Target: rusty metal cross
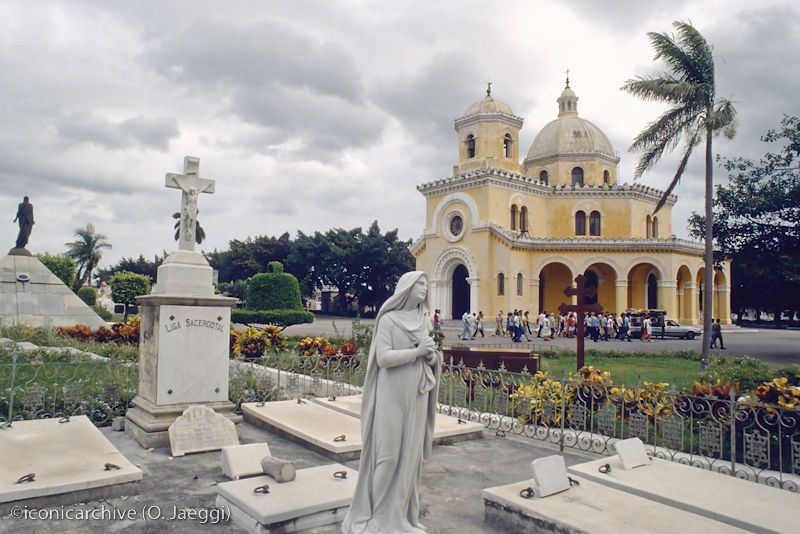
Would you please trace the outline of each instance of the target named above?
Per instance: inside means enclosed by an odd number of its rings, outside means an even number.
[[[595,297],[597,294],[597,288],[593,286],[585,287],[586,278],[582,275],[578,275],[575,279],[576,284],[575,288],[569,286],[564,289],[564,294],[569,297],[573,296],[577,296],[577,305],[562,303],[558,308],[561,313],[566,315],[570,312],[576,312],[577,316],[576,321],[577,351],[577,369],[580,370],[584,365],[584,348],[585,326],[584,312],[591,312],[600,313],[603,309],[599,303],[585,304],[585,297]]]

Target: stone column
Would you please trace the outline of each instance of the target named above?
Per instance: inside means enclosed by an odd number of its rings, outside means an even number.
[[[540,290],[540,280],[537,278],[533,278],[529,280],[530,298],[530,309],[533,314],[538,314],[539,310]]]
[[[697,302],[698,296],[696,284],[693,282],[685,282],[683,285],[684,298],[684,315],[678,320],[682,324],[699,324],[698,307]]]
[[[714,296],[715,312],[714,319],[719,318],[721,324],[731,324],[730,305],[730,287],[726,285],[714,286]]]
[[[480,310],[479,299],[479,278],[474,278],[469,277],[466,279],[470,286],[470,312],[476,312]]]
[[[676,296],[677,283],[673,280],[661,280],[657,282],[659,308],[665,309],[668,318],[676,318],[677,307]]]
[[[615,295],[616,307],[614,311],[617,315],[619,315],[627,310],[628,292],[628,279],[616,279],[615,284]]]

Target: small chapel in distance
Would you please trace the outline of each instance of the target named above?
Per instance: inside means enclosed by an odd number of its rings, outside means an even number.
[[[652,211],[663,192],[641,184],[618,183],[618,157],[606,136],[595,124],[578,116],[578,97],[567,81],[558,101],[558,117],[543,127],[520,164],[518,138],[524,119],[515,115],[507,104],[493,98],[488,88],[486,97],[468,107],[464,115],[454,121],[458,139],[458,164],[453,167],[453,176],[417,186],[426,200],[426,223],[424,234],[411,245],[417,268],[430,274],[432,308],[440,308],[443,318],[460,318],[464,311],[483,311],[488,323],[498,311],[529,310],[534,316],[541,310],[557,314],[560,303],[570,301],[562,292],[581,273],[598,289],[597,300],[607,312],[621,313],[631,308],[666,310],[667,316],[687,325],[701,323],[704,283],[704,245],[672,236],[671,210],[678,198],[672,194],[662,209],[654,215]],[[712,316],[730,324],[730,263],[726,261],[714,275]]]

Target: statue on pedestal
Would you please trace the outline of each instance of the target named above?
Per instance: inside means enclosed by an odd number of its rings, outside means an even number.
[[[27,244],[34,224],[33,207],[29,201],[29,197],[25,196],[22,203],[18,204],[18,210],[14,222],[19,222],[19,233],[16,242],[15,248],[24,248]]]
[[[423,460],[428,458],[431,452],[439,384],[442,368],[442,355],[431,336],[432,330],[428,306],[428,279],[426,273],[414,271],[404,274],[399,280],[394,294],[383,304],[376,318],[374,336],[370,347],[363,393],[361,419],[362,447],[357,488],[341,530],[347,534],[358,534],[371,532],[404,533],[424,533],[425,529],[419,522],[419,486]]]

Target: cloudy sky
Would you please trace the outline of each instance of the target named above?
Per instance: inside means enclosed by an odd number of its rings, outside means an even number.
[[[580,101],[580,113],[603,129],[622,158],[619,179],[630,183],[637,156],[626,151],[634,136],[665,108],[638,100],[618,90],[625,80],[657,71],[647,31],[671,31],[673,19],[690,20],[716,48],[718,95],[734,100],[740,117],[737,139],[715,141],[715,153],[759,158],[766,148],[758,138],[787,114],[800,114],[800,8],[796,2],[723,0],[513,1],[450,0],[438,2],[318,1],[46,1],[0,0],[0,206],[8,221],[0,227],[0,241],[13,247],[18,227],[11,222],[22,195],[30,195],[38,220],[28,248],[34,252],[63,252],[75,229],[90,222],[114,245],[103,257],[106,266],[124,256],[152,255],[173,248],[171,214],[179,209],[180,192],[164,187],[164,173],[181,171],[185,154],[200,157],[200,176],[216,179],[216,194],[200,198],[200,220],[208,234],[203,250],[224,249],[231,239],[369,225],[376,218],[383,230],[398,228],[403,239],[418,238],[424,227],[424,202],[415,185],[450,175],[458,153],[452,121],[485,94],[486,81],[493,81],[493,94],[526,120],[520,137],[523,154],[543,125],[554,119],[566,68]],[[703,157],[695,155],[677,192],[680,201],[673,211],[673,232],[686,238],[686,219],[692,210],[702,210]],[[665,160],[641,180],[662,189],[673,175],[677,156]]]

